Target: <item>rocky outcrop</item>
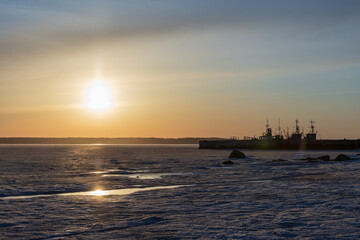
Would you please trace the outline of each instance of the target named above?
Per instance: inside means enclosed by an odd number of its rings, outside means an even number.
[[[339,154],[335,159],[331,160],[329,155],[326,155],[314,158],[312,157],[308,157],[301,160],[304,160],[308,162],[317,162],[318,160],[327,161],[343,161],[350,160],[352,159],[348,156],[344,154]]]
[[[323,156],[317,158],[317,159],[325,161],[330,161],[330,156],[329,155],[325,155]]]
[[[234,162],[230,160],[227,160],[222,163],[223,164],[234,164]]]
[[[317,158],[308,157],[304,159],[301,159],[305,161],[308,162],[318,162],[319,159]]]
[[[245,154],[237,150],[233,150],[228,158],[246,158]]]
[[[344,161],[352,159],[351,158],[344,154],[341,154],[337,156],[334,160],[335,161]]]

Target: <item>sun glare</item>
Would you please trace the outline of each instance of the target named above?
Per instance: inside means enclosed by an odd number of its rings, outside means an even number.
[[[86,107],[90,109],[93,109],[98,110],[110,108],[112,105],[112,103],[110,95],[111,95],[109,90],[107,86],[104,84],[102,80],[97,80],[92,84],[88,90],[87,94],[87,98]]]

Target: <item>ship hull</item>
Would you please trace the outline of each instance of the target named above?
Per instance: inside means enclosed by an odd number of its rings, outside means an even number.
[[[300,140],[257,140],[229,140],[207,141],[199,141],[199,149],[252,149],[275,150],[352,150],[360,148],[360,140],[318,140],[308,141],[304,139]]]

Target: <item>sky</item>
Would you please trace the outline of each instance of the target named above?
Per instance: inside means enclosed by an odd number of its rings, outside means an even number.
[[[314,120],[320,138],[360,138],[360,0],[313,0],[309,1],[281,0],[206,0],[136,0],[61,1],[36,0],[32,1],[0,0],[0,137],[220,137],[261,135],[265,130],[266,119],[269,119],[271,127],[276,128],[280,117],[282,128],[292,131],[297,118],[305,133],[309,131],[310,120]],[[105,99],[109,104],[105,109],[93,109],[89,104],[89,91],[100,81],[104,90],[103,99],[91,99],[99,104]]]

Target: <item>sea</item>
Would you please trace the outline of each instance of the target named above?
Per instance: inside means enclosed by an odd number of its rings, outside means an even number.
[[[285,151],[241,150],[248,157],[244,159],[233,159],[234,164],[222,164],[227,160],[231,150],[199,150],[197,145],[0,145],[0,239],[290,239],[360,239],[360,160],[359,151]],[[329,154],[333,160],[340,153],[350,156],[351,160],[341,162],[329,161],[304,161],[308,157],[317,157]]]

